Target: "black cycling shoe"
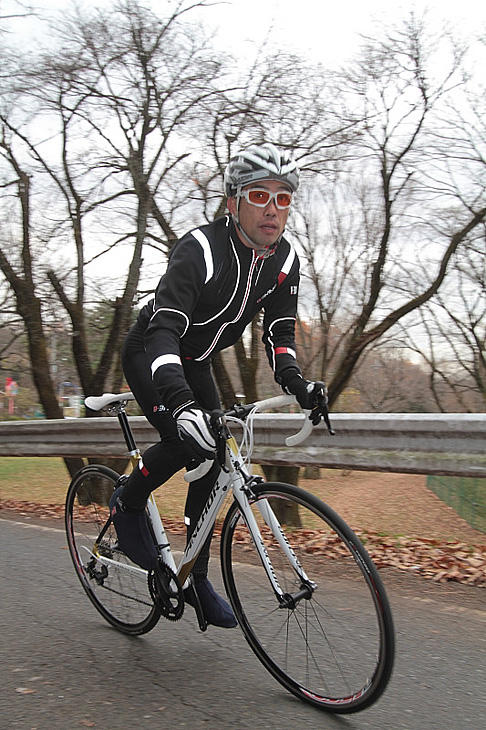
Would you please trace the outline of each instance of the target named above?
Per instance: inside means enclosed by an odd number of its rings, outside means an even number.
[[[124,506],[120,496],[123,489],[123,485],[116,488],[109,502],[110,514],[117,533],[119,547],[134,563],[147,570],[153,570],[157,564],[158,556],[150,530],[145,510],[139,511],[130,511]]]
[[[206,576],[202,576],[194,575],[194,587],[197,593],[204,616],[208,624],[224,628],[233,628],[237,626],[237,622],[233,612],[228,602],[217,593]],[[185,592],[185,599],[191,606],[193,603],[188,592]]]

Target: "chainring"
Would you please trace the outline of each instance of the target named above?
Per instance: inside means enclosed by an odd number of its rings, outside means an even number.
[[[183,590],[176,575],[169,566],[159,560],[156,568],[148,573],[148,584],[151,596],[157,608],[162,616],[171,621],[177,621],[182,617],[184,610],[184,595]]]

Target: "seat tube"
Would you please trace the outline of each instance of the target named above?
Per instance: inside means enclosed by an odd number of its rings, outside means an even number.
[[[117,409],[117,417],[125,440],[132,465],[136,463],[140,457],[140,451],[137,446],[124,408]]]
[[[177,568],[172,553],[171,549],[160,514],[157,508],[153,494],[151,494],[147,503],[147,508],[150,518],[152,526],[156,539],[158,548],[163,561],[176,574]]]

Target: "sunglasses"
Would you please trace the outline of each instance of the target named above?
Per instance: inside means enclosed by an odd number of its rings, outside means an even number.
[[[274,200],[276,207],[281,210],[287,209],[290,207],[292,200],[292,192],[270,192],[264,189],[251,189],[249,190],[242,190],[239,195],[239,197],[244,197],[248,203],[257,207],[264,208],[269,204],[271,200]]]

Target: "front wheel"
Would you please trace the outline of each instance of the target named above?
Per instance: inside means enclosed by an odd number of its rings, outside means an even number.
[[[109,518],[108,502],[119,474],[101,465],[93,465],[81,469],[73,478],[66,497],[65,516],[66,530],[69,548],[76,572],[87,595],[95,607],[107,621],[121,632],[132,635],[144,634],[152,629],[158,622],[160,614],[154,603],[149,590],[147,573],[132,562],[119,548],[115,529]]]
[[[376,569],[357,536],[333,510],[317,498],[294,486],[276,483],[267,483],[254,488],[250,501],[250,508],[258,524],[274,577],[281,589],[278,596],[264,568],[240,507],[236,502],[229,509],[222,532],[221,555],[225,587],[237,619],[254,653],[277,680],[297,697],[324,710],[342,713],[356,712],[374,703],[383,692],[391,675],[394,658],[394,634],[392,616],[384,587]]]

